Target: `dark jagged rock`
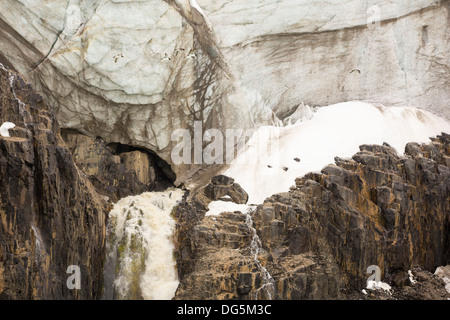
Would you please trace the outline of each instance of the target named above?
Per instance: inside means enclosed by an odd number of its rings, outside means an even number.
[[[0,137],[0,299],[98,299],[101,293],[107,204],[95,190],[83,172],[75,165],[70,152],[61,138],[58,124],[51,110],[40,97],[19,77],[14,73],[5,69],[0,64],[0,124],[6,121],[12,122],[17,126],[9,132],[11,137]],[[69,275],[65,272],[70,265],[80,266],[81,275],[81,290],[71,290],[65,285]]]
[[[211,184],[214,185],[230,186],[231,185],[234,183],[234,179],[230,177],[223,175],[216,175],[218,176],[214,176],[211,180]]]
[[[406,154],[402,158],[388,145],[363,145],[352,159],[335,158],[336,164],[327,166],[319,173],[310,173],[296,180],[290,191],[269,197],[251,213],[253,225],[262,244],[259,261],[274,278],[276,291],[275,299],[386,299],[383,294],[375,292],[365,295],[360,291],[367,286],[368,266],[379,266],[383,280],[391,284],[394,293],[388,298],[420,299],[431,298],[446,299],[450,296],[443,288],[443,281],[425,275],[423,282],[415,287],[408,278],[408,269],[429,275],[439,266],[448,265],[450,258],[450,135],[442,134],[427,144],[410,143],[406,147]],[[213,299],[243,299],[268,296],[261,295],[262,272],[251,258],[249,248],[251,239],[249,227],[241,220],[245,216],[238,212],[223,214],[217,217],[204,216],[207,205],[203,197],[194,197],[177,211],[183,229],[183,216],[189,216],[189,232],[184,232],[178,243],[188,243],[189,254],[178,254],[180,284],[176,298]],[[419,293],[418,287],[426,288],[423,294]],[[439,289],[433,295],[432,288]],[[221,190],[214,194],[224,194]]]
[[[393,287],[389,291],[379,290],[370,290],[366,289],[366,294],[355,291],[349,294],[348,298],[362,300],[445,300],[449,299],[450,295],[446,290],[444,281],[438,276],[433,274],[419,266],[415,266],[409,270],[402,270],[396,271],[392,274],[387,275],[385,280],[394,284],[401,284]],[[408,271],[412,274],[411,278]]]
[[[246,204],[248,200],[248,195],[244,189],[237,183],[234,182],[234,179],[223,175],[219,175],[211,178],[211,183],[207,185],[204,189],[204,193],[209,199],[214,200],[218,200],[226,196],[230,197],[232,201],[238,204]]]
[[[248,195],[232,178],[222,175],[211,177],[210,183],[205,187],[201,188],[194,194],[189,197],[186,196],[180,204],[175,209],[173,213],[173,217],[177,222],[176,230],[174,238],[176,239],[175,251],[174,253],[176,258],[179,277],[182,278],[193,271],[197,254],[198,245],[192,241],[192,234],[205,234],[205,230],[210,230],[209,228],[198,230],[196,229],[205,216],[210,202],[221,198],[227,195],[231,197],[230,201],[234,201],[237,203],[246,203],[248,199]],[[240,215],[237,220],[232,218],[231,224],[244,223]],[[232,247],[239,247],[235,240],[242,238],[239,236],[232,241],[228,241],[229,243],[233,242]],[[236,226],[232,228],[236,232]],[[231,229],[227,228],[228,232]]]

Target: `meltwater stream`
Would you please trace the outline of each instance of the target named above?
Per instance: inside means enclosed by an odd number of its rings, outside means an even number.
[[[147,192],[140,195],[126,197],[117,202],[110,213],[107,233],[106,258],[104,273],[104,290],[103,295],[104,299],[126,299],[167,300],[173,297],[178,285],[178,280],[175,260],[173,256],[174,245],[172,240],[175,223],[171,216],[171,212],[183,195],[183,191],[171,188],[163,192]]]
[[[17,80],[19,79],[17,74],[13,73],[6,69],[4,65],[0,63],[0,69],[8,73],[9,77],[9,85],[12,93],[15,99],[18,103],[18,110],[20,114],[23,118],[24,123],[26,126],[31,123],[33,123],[33,118],[29,111],[25,108],[25,103],[23,102],[19,99],[15,90],[15,85]]]
[[[254,262],[257,266],[261,274],[262,278],[262,285],[255,291],[253,295],[253,299],[257,300],[259,295],[261,291],[266,293],[268,300],[272,300],[275,290],[275,282],[274,280],[266,268],[260,263],[258,256],[263,250],[261,240],[257,234],[256,230],[253,226],[253,220],[251,214],[251,209],[243,212],[246,217],[246,224],[252,234],[252,239],[250,245],[250,252],[252,256]]]

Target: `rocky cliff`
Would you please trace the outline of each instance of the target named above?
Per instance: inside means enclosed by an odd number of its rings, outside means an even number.
[[[87,177],[75,164],[71,154],[61,138],[59,126],[51,109],[38,94],[15,73],[0,65],[0,123],[11,122],[16,126],[9,130],[9,137],[0,136],[0,299],[99,299],[102,287],[102,278],[106,226],[107,202],[97,193]],[[79,266],[81,273],[80,289],[68,289],[66,282],[73,272],[67,273],[68,266]]]
[[[223,133],[230,129],[264,129],[267,124],[277,128],[321,112],[312,107],[359,100],[369,103],[349,103],[367,111],[362,123],[357,111],[316,119],[308,125],[328,128],[336,122],[356,136],[369,121],[376,132],[395,137],[399,125],[422,133],[439,121],[424,121],[425,113],[408,108],[418,107],[432,112],[448,125],[450,96],[449,49],[450,1],[272,0],[151,0],[53,0],[1,0],[0,11],[0,299],[31,299],[62,298],[95,299],[101,296],[107,215],[112,203],[129,195],[183,185],[192,191],[171,213],[177,221],[175,254],[180,282],[175,299],[285,299],[396,298],[449,298],[441,285],[449,279],[447,268],[439,273],[446,281],[430,274],[439,266],[448,265],[450,258],[450,136],[444,133],[427,144],[408,143],[405,156],[400,156],[388,145],[363,145],[351,159],[338,158],[319,173],[299,174],[290,191],[274,195],[245,210],[212,214],[208,210],[212,201],[232,202],[244,208],[254,192],[241,186],[255,179],[239,182],[216,172],[225,172],[223,165],[175,164],[170,155],[178,141],[171,135],[183,128],[191,137],[199,133],[202,148],[215,136],[208,129]],[[374,292],[364,295],[368,268],[377,270],[395,288],[387,296]],[[312,139],[306,135],[307,143],[293,135],[284,135],[307,153],[328,147],[331,139]],[[81,267],[81,290],[69,290],[66,284],[68,266]],[[294,155],[289,162],[299,166],[312,161],[307,157]],[[379,122],[381,113],[399,122]],[[294,171],[283,165],[277,178]],[[329,130],[335,144],[342,146],[334,130]],[[359,125],[351,129],[340,117]],[[232,147],[243,141],[232,141]],[[262,166],[273,169],[269,162]],[[201,124],[199,132],[194,123]]]
[[[131,146],[116,144],[107,144],[100,138],[94,138],[69,130],[62,130],[62,137],[72,154],[75,162],[80,169],[88,175],[89,179],[98,192],[107,197],[108,200],[115,203],[122,198],[132,195],[136,195],[148,191],[161,191],[171,186],[175,179],[175,175],[168,164],[153,153],[143,149],[135,148]]]
[[[449,264],[450,257],[450,135],[442,133],[429,144],[407,144],[405,156],[401,157],[388,145],[363,145],[351,159],[336,158],[335,164],[327,166],[319,173],[311,173],[297,180],[288,192],[274,195],[246,213],[237,211],[205,216],[210,202],[216,199],[205,188],[180,205],[175,215],[179,221],[178,234],[179,249],[177,253],[180,281],[176,299],[250,299],[254,298],[313,299],[368,298],[361,291],[367,284],[369,266],[377,266],[383,279],[394,287],[394,296],[387,294],[384,298],[398,297],[445,299],[450,295],[444,290],[445,282],[420,268],[412,270],[423,282],[426,277],[439,284],[436,290],[425,290],[426,284],[413,284],[407,273],[417,265],[433,273],[438,266]]]
[[[310,173],[296,180],[289,192],[273,195],[257,206],[248,206],[248,210],[210,214],[207,207],[214,201],[228,201],[244,206],[249,196],[235,179],[221,175],[213,177],[208,185],[184,197],[171,214],[177,221],[175,237],[175,255],[180,283],[174,298],[184,299],[447,299],[448,267],[432,274],[437,267],[450,262],[450,135],[443,133],[428,144],[408,143],[403,157],[388,145],[362,145],[359,152],[350,159],[336,158],[334,165],[328,165],[319,173]],[[16,73],[1,66],[0,71],[0,134],[0,299],[99,299],[102,293],[106,221],[110,207],[107,201],[154,188],[170,185],[170,168],[149,152],[116,144],[108,145],[104,141],[66,130],[62,133],[67,143],[62,139],[59,127],[51,109]],[[371,265],[379,268],[382,279],[393,287],[391,292],[373,290],[364,294]],[[66,284],[68,267],[74,265],[81,268],[81,290],[70,290]]]
[[[150,149],[170,163],[170,152],[175,144],[170,133],[180,128],[192,131],[194,121],[202,121],[203,129],[247,129],[259,124],[278,123],[292,114],[301,103],[321,106],[349,100],[364,100],[389,106],[398,105],[417,106],[448,117],[449,90],[449,1],[422,0],[414,1],[307,0],[224,1],[208,0],[168,0],[164,1],[118,0],[95,1],[61,0],[46,2],[31,0],[5,0],[0,3],[0,61],[21,73],[55,106],[61,125],[92,136],[99,136],[108,143],[114,142]],[[189,178],[199,168],[189,165],[174,165],[178,184]]]

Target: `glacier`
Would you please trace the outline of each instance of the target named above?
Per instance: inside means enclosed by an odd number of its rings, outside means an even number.
[[[299,104],[322,106],[357,100],[393,107],[416,107],[449,118],[450,45],[448,41],[449,25],[449,1],[318,0],[313,2],[305,0],[231,0],[224,3],[217,0],[156,0],[152,1],[130,0],[59,0],[44,2],[36,0],[5,0],[0,2],[0,63],[19,72],[54,106],[61,126],[112,142],[136,146],[152,150],[171,165],[177,175],[177,185],[189,180],[200,169],[198,165],[178,165],[171,162],[170,152],[175,145],[169,134],[178,128],[192,130],[194,121],[201,120],[205,129],[245,129],[268,125],[278,125],[291,115]],[[373,29],[369,23],[374,17],[379,24]],[[373,17],[372,7],[376,9],[378,16]]]

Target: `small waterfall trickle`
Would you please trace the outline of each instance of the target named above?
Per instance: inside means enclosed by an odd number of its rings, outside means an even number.
[[[19,112],[23,119],[25,125],[27,126],[28,124],[33,122],[33,118],[29,111],[26,108],[25,103],[20,100],[17,95],[15,89],[15,82],[17,81],[18,77],[15,73],[12,73],[4,67],[4,65],[0,63],[0,69],[1,69],[8,73],[9,77],[9,85],[11,89],[11,91],[15,99],[18,103]]]
[[[137,196],[129,196],[118,201],[111,212],[107,231],[106,258],[104,273],[104,299],[130,299],[167,300],[173,297],[178,286],[178,279],[175,260],[173,254],[174,246],[172,237],[176,222],[171,218],[171,212],[183,195],[183,191],[179,189],[169,189],[163,192],[147,192]]]
[[[40,230],[36,227],[34,225],[30,228],[32,229],[35,240],[35,262],[39,264],[42,260],[43,255],[44,257],[45,250],[40,232]]]
[[[253,295],[253,299],[257,300],[260,292],[263,291],[265,292],[268,300],[273,299],[275,292],[275,282],[273,278],[267,270],[261,263],[258,257],[260,253],[264,251],[260,238],[257,234],[256,230],[253,226],[253,220],[251,214],[253,210],[250,209],[243,213],[246,217],[246,224],[252,234],[252,239],[250,245],[250,252],[254,262],[257,266],[261,273],[262,277],[262,285],[255,291]]]

